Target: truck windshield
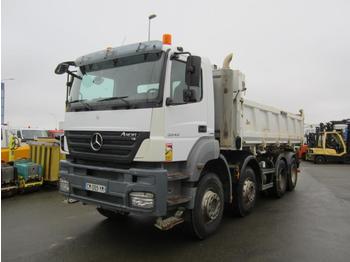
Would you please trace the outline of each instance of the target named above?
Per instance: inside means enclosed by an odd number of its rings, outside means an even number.
[[[48,137],[48,132],[44,130],[22,130],[22,139],[28,140],[32,140],[36,138],[43,137]]]
[[[121,109],[152,107],[159,105],[162,100],[161,79],[161,75],[163,64],[163,52],[158,53],[151,53],[120,58],[103,62],[87,65],[79,68],[77,73],[82,79],[75,78],[68,98],[68,104],[67,111],[80,111]]]

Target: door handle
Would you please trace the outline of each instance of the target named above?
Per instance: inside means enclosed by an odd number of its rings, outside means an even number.
[[[199,125],[198,128],[198,133],[206,133],[207,131],[207,126],[205,125]]]

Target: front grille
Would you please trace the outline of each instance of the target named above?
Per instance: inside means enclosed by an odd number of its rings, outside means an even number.
[[[139,132],[105,131],[65,131],[65,135],[67,140],[70,156],[78,160],[81,159],[99,161],[123,163],[131,163],[133,160],[142,142],[150,136],[150,132]],[[101,149],[98,151],[94,151],[91,146],[91,138],[95,133],[99,133],[103,139],[103,143]]]

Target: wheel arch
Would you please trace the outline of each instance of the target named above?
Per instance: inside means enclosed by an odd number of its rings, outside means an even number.
[[[258,184],[258,188],[260,191],[262,183],[261,174],[261,170],[258,162],[255,156],[251,153],[247,151],[240,150],[234,151],[226,150],[228,151],[223,151],[223,154],[227,160],[227,162],[231,165],[236,165],[239,169],[238,173],[235,180],[232,182],[236,183],[237,182],[239,178],[239,174],[243,173],[247,167],[251,167],[253,170],[255,174],[256,180]]]
[[[277,165],[280,159],[281,161],[281,159],[286,162],[288,173],[289,176],[291,173],[291,166],[293,159],[297,162],[297,167],[299,167],[299,164],[300,162],[297,157],[295,153],[296,152],[286,151],[288,152],[284,152],[280,154],[279,154],[276,160],[276,170],[278,166]]]
[[[217,160],[220,155],[220,149],[218,141],[211,137],[201,137],[196,143],[193,147],[187,159],[185,173],[189,175],[188,182],[198,182],[203,171],[207,163],[213,160]]]
[[[202,172],[201,176],[205,175],[207,173],[212,172],[216,174],[219,178],[223,186],[224,194],[224,199],[226,203],[231,203],[232,201],[232,179],[230,170],[227,162],[225,158],[222,154],[221,155],[220,153],[219,158],[208,161],[205,166]]]

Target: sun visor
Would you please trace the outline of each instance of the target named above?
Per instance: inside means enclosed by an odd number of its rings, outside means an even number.
[[[103,50],[79,57],[75,62],[78,67],[86,65],[111,60],[118,58],[146,53],[154,53],[162,51],[163,43],[160,41],[148,41],[146,42],[142,42],[113,48],[109,47]]]

